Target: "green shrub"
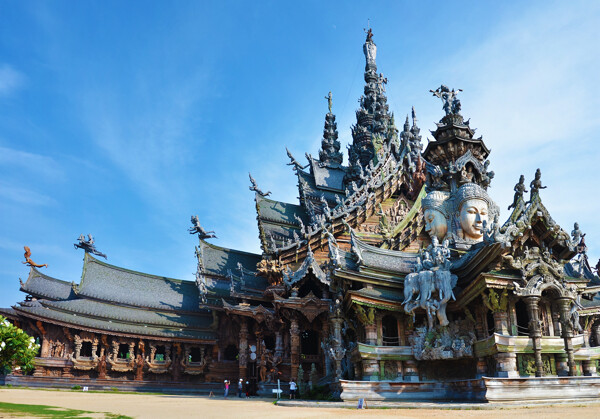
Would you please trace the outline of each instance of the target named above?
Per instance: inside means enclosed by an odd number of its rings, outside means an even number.
[[[0,315],[0,372],[8,373],[14,368],[19,368],[25,373],[34,369],[34,360],[40,347],[35,341],[35,339],[27,335],[24,331],[10,323],[6,318]]]

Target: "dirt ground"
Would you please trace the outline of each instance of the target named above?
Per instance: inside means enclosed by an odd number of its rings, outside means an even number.
[[[0,402],[47,405],[98,412],[107,412],[139,418],[187,418],[191,417],[212,418],[259,418],[264,419],[358,417],[430,418],[484,418],[489,419],[522,417],[533,418],[562,419],[570,416],[579,419],[600,418],[600,404],[516,408],[508,407],[491,410],[466,410],[398,409],[377,409],[361,410],[333,408],[292,407],[276,406],[270,400],[258,399],[229,399],[176,395],[120,394],[21,389],[17,388],[0,388]]]

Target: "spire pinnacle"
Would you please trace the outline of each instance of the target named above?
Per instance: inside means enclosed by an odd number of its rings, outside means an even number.
[[[332,112],[332,94],[330,90],[329,95],[324,97],[327,99],[329,112],[326,114],[322,142],[322,148],[319,152],[319,161],[321,166],[336,167],[340,167],[343,160],[343,155],[340,151],[340,143],[338,140],[337,124],[335,120],[335,116]]]

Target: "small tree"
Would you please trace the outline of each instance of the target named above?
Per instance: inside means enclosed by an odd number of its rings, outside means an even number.
[[[6,371],[10,372],[14,367],[20,367],[24,372],[28,372],[34,368],[34,359],[39,349],[40,345],[36,344],[34,338],[27,335],[24,331],[10,323],[6,318],[0,316],[0,374]]]

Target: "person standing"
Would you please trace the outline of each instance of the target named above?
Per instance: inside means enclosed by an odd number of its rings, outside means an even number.
[[[229,380],[225,380],[224,383],[225,389],[224,394],[224,398],[226,398],[228,397],[229,387],[230,383]]]
[[[241,398],[242,398],[243,388],[243,380],[244,379],[240,378],[238,384],[238,397]]]
[[[294,380],[292,379],[290,382],[290,397],[288,398],[293,399],[291,398],[295,399],[296,392],[297,386]]]

